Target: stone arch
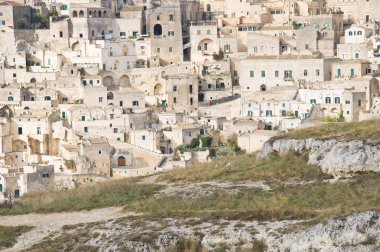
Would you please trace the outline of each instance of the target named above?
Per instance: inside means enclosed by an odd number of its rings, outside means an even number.
[[[154,95],[158,95],[162,94],[162,85],[159,83],[157,83],[154,87]]]
[[[114,94],[112,92],[108,92],[107,95],[107,100],[113,100],[114,98]]]
[[[27,150],[27,143],[25,141],[18,139],[17,140],[13,140],[12,143],[12,151],[15,152],[22,152]]]
[[[161,78],[164,79],[165,79],[166,75],[166,71],[162,71],[161,74]]]
[[[119,86],[124,87],[129,87],[131,86],[130,77],[128,75],[124,75],[120,77],[119,82]]]
[[[202,39],[198,44],[198,51],[209,51],[213,48],[214,42],[213,40],[209,38],[204,38],[206,39]]]
[[[30,83],[36,83],[36,79],[33,77],[30,81]]]
[[[103,11],[103,17],[107,17],[107,12],[105,11]]]
[[[72,15],[74,16],[72,17],[78,17],[78,12],[75,10],[74,10]]]
[[[136,61],[136,68],[145,68],[146,62],[144,59],[140,59]]]
[[[99,9],[98,13],[98,17],[102,17],[102,13]]]
[[[159,24],[157,24],[155,25],[153,31],[154,29],[154,35],[157,36],[162,36],[162,26]]]
[[[88,16],[91,17],[92,17],[92,13],[91,9],[88,13]]]
[[[211,12],[211,5],[209,4],[207,4],[206,8],[207,12]]]
[[[260,91],[266,91],[267,89],[265,84],[262,84],[260,87]]]
[[[81,10],[79,12],[79,17],[84,17],[84,12],[85,11]]]
[[[71,49],[74,51],[79,50],[79,42],[78,41],[76,42],[71,45]]]
[[[107,76],[103,78],[103,85],[107,87],[115,86],[114,85],[114,81],[113,77],[109,76]]]
[[[31,142],[31,153],[34,154],[41,154],[41,147],[40,149],[41,142],[37,139],[33,139]]]
[[[224,89],[225,88],[225,84],[223,79],[222,78],[218,78],[216,81],[216,88],[219,89]]]

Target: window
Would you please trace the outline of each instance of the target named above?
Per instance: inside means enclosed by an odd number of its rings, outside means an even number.
[[[341,69],[337,69],[337,76],[340,77],[341,75]]]
[[[285,80],[289,80],[292,79],[292,71],[290,70],[285,70],[284,72],[284,76]]]
[[[170,53],[173,52],[173,48],[171,47],[169,47],[169,51]]]
[[[254,76],[254,71],[250,71],[250,77],[253,78]]]
[[[332,103],[331,102],[331,98],[330,97],[326,97],[325,99],[325,103],[328,104]]]
[[[261,71],[261,77],[263,77],[264,79],[265,75],[265,71]]]
[[[84,127],[84,132],[87,133],[88,133],[88,127]]]
[[[352,67],[350,70],[350,75],[352,78],[355,74],[355,71]]]
[[[191,94],[193,91],[193,89],[192,85],[189,85],[189,93]]]
[[[279,71],[277,70],[275,70],[275,77],[279,77]]]
[[[113,131],[114,133],[118,133],[118,128],[114,128]]]
[[[345,104],[349,105],[350,104],[350,100],[346,100],[345,103]]]
[[[145,135],[142,135],[142,140],[145,140],[146,139]]]
[[[49,173],[46,172],[42,174],[42,177],[45,178],[49,178]]]
[[[303,75],[306,76],[308,75],[308,72],[305,68],[304,73]]]
[[[316,69],[316,76],[320,76],[320,70],[318,69]]]
[[[340,98],[339,97],[335,97],[334,101],[335,103],[336,104],[340,104]]]
[[[37,127],[37,134],[41,134],[41,128],[39,127]]]
[[[349,36],[352,36],[353,35],[352,31],[349,31]]]
[[[137,101],[133,101],[132,104],[134,106],[139,106],[139,102]]]
[[[210,35],[211,34],[211,30],[207,30],[207,34]]]
[[[266,112],[266,116],[269,117],[273,116],[272,115],[272,111],[271,110],[267,110]]]
[[[101,149],[100,151],[99,149],[98,154],[101,155],[102,153]]]
[[[175,15],[171,14],[169,16],[169,21],[174,21],[174,16]]]
[[[21,135],[23,134],[23,130],[22,127],[18,127],[18,134]]]
[[[13,78],[16,78],[17,76],[17,74],[15,73],[13,73]]]
[[[177,98],[175,96],[173,99],[173,103],[176,103],[177,102]]]
[[[85,121],[85,116],[81,116],[81,121]]]
[[[122,107],[123,105],[123,101],[119,101],[119,106]]]
[[[66,112],[62,112],[61,115],[61,116],[64,120],[66,117]]]
[[[61,37],[63,37],[63,32],[61,30],[59,33],[59,37],[63,38]]]
[[[201,30],[197,30],[197,35],[201,35]]]
[[[157,15],[156,20],[159,21],[160,19],[160,15]]]
[[[177,86],[173,86],[173,90],[174,92],[177,91]]]
[[[190,101],[190,105],[193,105],[193,98],[191,96]]]
[[[174,36],[174,31],[168,31],[168,36],[170,37]]]
[[[99,103],[102,103],[103,101],[103,97],[99,97]]]
[[[362,100],[360,98],[358,101],[358,107],[361,107],[362,105]]]
[[[311,99],[310,102],[310,104],[316,104],[316,99]]]
[[[359,53],[356,52],[355,54],[355,58],[358,59],[359,57]]]
[[[160,53],[160,48],[156,48],[156,53]]]
[[[14,101],[14,98],[11,96],[9,96],[8,99],[8,101]]]

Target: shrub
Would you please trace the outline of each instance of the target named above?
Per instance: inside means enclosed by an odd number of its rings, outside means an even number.
[[[200,143],[199,139],[197,138],[193,138],[190,144],[190,147],[193,148],[193,149],[198,147]]]
[[[210,137],[202,137],[201,139],[202,147],[211,147],[212,139],[214,138]]]

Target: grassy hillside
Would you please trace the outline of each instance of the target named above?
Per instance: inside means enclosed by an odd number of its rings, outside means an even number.
[[[152,183],[142,182],[151,181],[143,178],[118,180],[85,187],[70,191],[30,193],[14,204],[13,208],[0,208],[0,214],[18,214],[34,212],[52,212],[86,210],[114,206],[124,206],[126,211],[140,212],[149,217],[157,218],[177,216],[181,217],[220,218],[249,220],[253,219],[264,220],[316,218],[321,219],[369,210],[380,211],[380,174],[369,173],[361,174],[332,183],[331,176],[322,173],[319,167],[307,164],[307,154],[288,153],[282,156],[274,154],[263,160],[257,160],[255,155],[242,155],[205,164],[199,164],[187,169],[179,169],[158,175],[156,182]],[[281,137],[297,138],[318,137],[337,137],[347,139],[366,139],[377,140],[380,135],[380,129],[377,125],[377,120],[363,123],[328,124],[316,127],[293,131]],[[266,188],[253,186],[262,183]]]
[[[33,227],[27,226],[7,227],[9,226],[0,226],[0,250],[4,249],[5,248],[9,248],[13,246],[17,241],[17,238],[24,233],[25,233],[33,229]]]
[[[380,120],[373,120],[371,121],[358,122],[346,123],[327,123],[319,126],[307,128],[290,130],[290,132],[282,135],[279,137],[285,138],[304,139],[308,138],[329,139],[335,138],[345,140],[369,140],[376,142],[380,142]]]

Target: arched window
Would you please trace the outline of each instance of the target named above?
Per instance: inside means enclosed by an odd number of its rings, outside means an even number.
[[[88,13],[89,17],[92,17],[92,11],[89,11]]]
[[[114,96],[112,92],[109,92],[107,95],[107,100],[113,100]]]
[[[335,104],[340,104],[340,98],[339,97],[335,97]]]
[[[260,86],[260,91],[266,91],[266,84],[265,86],[264,84]]]
[[[84,17],[84,12],[81,10],[79,13],[79,17]]]
[[[101,17],[102,15],[101,11],[98,11],[98,17]]]
[[[103,13],[103,17],[107,17],[107,12],[105,10]]]
[[[328,104],[332,103],[331,102],[331,98],[330,97],[326,97],[325,99],[325,103]]]
[[[204,43],[204,50],[207,51],[208,49],[208,43]]]
[[[73,11],[73,17],[77,17],[78,15],[77,11]]]
[[[160,24],[156,24],[154,27],[154,35],[157,36],[162,36],[162,26]]]
[[[14,98],[11,96],[9,96],[8,99],[8,101],[14,101]]]

